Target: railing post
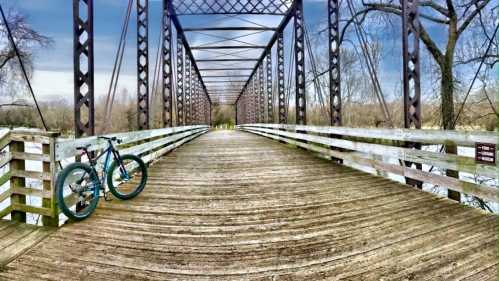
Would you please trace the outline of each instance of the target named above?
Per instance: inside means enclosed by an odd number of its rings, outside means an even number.
[[[25,171],[25,160],[17,159],[12,159],[10,162],[10,170],[11,174],[10,185],[10,189],[12,190],[16,188],[24,188],[26,185],[26,181],[24,177],[19,176],[15,176],[15,171]],[[26,204],[26,196],[22,194],[12,193],[11,198],[12,211],[11,212],[11,220],[19,222],[26,223],[26,212],[22,211],[16,210],[15,206],[24,205]],[[12,155],[16,153],[24,153],[25,149],[24,142],[11,140],[9,147],[9,150]]]
[[[43,161],[43,173],[51,173],[51,180],[43,180],[43,191],[49,191],[51,195],[51,198],[42,198],[42,207],[52,210],[52,216],[42,216],[42,222],[44,226],[59,227],[59,217],[56,197],[55,186],[55,182],[58,169],[57,164],[55,160],[55,145],[56,139],[59,135],[59,133],[50,133],[49,136],[49,144],[42,144],[42,154],[49,156],[49,161]]]

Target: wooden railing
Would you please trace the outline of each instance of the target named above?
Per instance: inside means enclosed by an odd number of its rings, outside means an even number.
[[[473,157],[449,154],[425,150],[417,150],[403,147],[405,142],[419,143],[423,145],[450,144],[467,147],[474,147],[476,143],[497,143],[497,135],[492,132],[473,132],[430,130],[384,129],[374,129],[335,127],[265,124],[247,124],[237,126],[238,129],[288,143],[305,149],[367,167],[373,168],[382,173],[390,173],[406,177],[426,183],[443,187],[466,194],[475,196],[489,202],[498,202],[498,189],[494,187],[408,167],[387,162],[382,159],[388,158],[437,167],[444,169],[468,173],[497,180],[498,172],[497,166],[477,163]]]
[[[54,186],[55,180],[60,167],[75,161],[75,157],[81,153],[75,147],[91,144],[89,151],[95,151],[105,148],[106,142],[96,137],[91,137],[76,139],[70,139],[58,138],[59,134],[54,132],[45,132],[37,130],[10,130],[0,138],[0,219],[10,215],[12,220],[26,222],[26,214],[28,213],[42,216],[42,225],[59,226],[59,212],[56,201]],[[106,135],[107,136],[116,136],[124,141],[117,147],[122,154],[134,154],[139,156],[147,163],[193,139],[208,131],[208,126],[200,125],[158,129]],[[36,200],[42,203],[37,205],[26,199],[26,196],[33,196],[42,200]],[[37,152],[28,152],[30,143]],[[33,170],[29,167],[38,167],[42,169]]]

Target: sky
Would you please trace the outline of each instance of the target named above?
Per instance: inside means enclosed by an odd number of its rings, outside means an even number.
[[[19,10],[28,17],[28,22],[35,30],[53,39],[54,45],[50,48],[35,50],[35,71],[33,79],[33,85],[36,95],[41,99],[63,98],[72,101],[73,93],[73,61],[72,0],[0,0],[1,4],[7,9],[14,8]],[[115,55],[127,4],[127,0],[95,0],[95,86],[96,96],[105,95],[109,84]],[[183,27],[213,25],[227,26],[248,24],[248,20],[271,26],[277,26],[281,17],[263,16],[246,16],[240,19],[223,16],[184,16],[180,18]],[[135,15],[133,13],[119,88],[126,88],[131,92],[136,92],[136,60]],[[392,90],[400,85],[401,73],[401,62],[400,49],[396,46],[382,53],[383,58],[381,78],[383,87]],[[327,0],[304,0],[305,19],[307,27],[312,34],[324,26],[327,20]],[[152,71],[159,41],[162,4],[160,0],[150,0],[150,62]],[[188,38],[191,45],[197,45],[217,40],[203,35],[189,33]],[[255,35],[244,39],[264,46],[271,33]],[[381,30],[380,35],[391,41],[395,36],[399,38],[400,34],[391,34]],[[292,24],[288,24],[288,35],[290,34]],[[199,53],[194,54],[198,58],[204,56]],[[430,28],[430,33],[439,31]],[[286,40],[290,40],[287,35]]]

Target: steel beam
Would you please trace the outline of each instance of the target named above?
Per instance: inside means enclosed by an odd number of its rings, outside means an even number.
[[[404,128],[421,129],[421,96],[420,73],[419,44],[420,31],[419,28],[419,23],[418,0],[402,0],[402,23],[403,71],[404,105]],[[417,187],[422,188],[422,182],[408,178],[406,178],[406,183]],[[406,167],[414,167],[420,170],[422,169],[422,165],[418,163],[413,163],[405,160]],[[417,143],[406,143],[406,147],[417,149],[421,149],[421,144]]]
[[[137,96],[138,94],[137,106],[138,112],[137,117],[139,130],[149,129],[150,126],[149,121],[149,61],[148,24],[149,20],[148,11],[148,0],[137,0],[137,78]]]
[[[205,28],[183,28],[184,32],[190,32],[209,31],[274,31],[278,30],[276,28],[268,27],[207,27]]]
[[[259,100],[259,118],[258,122],[263,123],[265,123],[265,107],[266,109],[265,102],[265,96],[264,75],[264,65],[262,64],[259,69],[258,74],[258,82],[259,90],[258,88]]]
[[[306,125],[306,94],[305,89],[306,87],[305,82],[305,50],[304,31],[303,12],[303,0],[295,0],[296,5],[294,17],[295,46],[295,87],[296,95],[295,99],[296,103],[296,124],[301,125]]]
[[[205,15],[228,14],[232,15],[255,14],[278,15],[283,15],[290,6],[290,0],[274,0],[270,1],[258,0],[249,1],[245,0],[223,1],[217,0],[174,0],[175,9],[179,15]]]
[[[339,0],[328,0],[328,13],[329,35],[329,76],[330,90],[329,94],[330,102],[330,122],[331,126],[342,126],[342,113],[341,92],[340,61],[340,41],[339,18]]]
[[[177,95],[176,99],[177,105],[177,126],[185,126],[184,111],[184,63],[183,40],[178,35],[177,40]]]
[[[185,63],[185,125],[191,125],[191,86],[192,80],[191,82],[192,77],[191,70],[191,60],[188,58],[186,58]]]
[[[285,89],[285,78],[284,55],[284,43],[283,32],[280,32],[278,39],[277,46],[277,69],[278,91],[278,110],[279,124],[287,124],[287,118],[286,114],[287,112],[286,108]]]
[[[257,59],[247,58],[238,58],[234,59],[197,59],[196,62],[244,62],[253,61],[257,61]]]
[[[274,123],[274,110],[273,106],[272,77],[272,53],[270,50],[267,54],[266,61],[266,81],[267,103],[267,122],[270,123]]]
[[[251,45],[242,45],[230,46],[223,45],[219,46],[193,46],[192,45],[191,50],[208,50],[227,49],[265,49],[266,47],[267,46]]]
[[[162,115],[163,127],[172,127],[173,113],[172,102],[173,86],[172,88],[173,76],[172,66],[173,56],[173,48],[172,33],[171,20],[169,12],[169,5],[171,4],[171,0],[163,0],[163,15],[162,26],[163,30],[162,37],[162,81],[163,85],[162,89],[163,103],[163,110]]]
[[[93,0],[73,0],[73,43],[74,51],[73,55],[74,61],[74,108],[75,136],[78,138],[84,136],[91,136],[95,134],[95,116],[94,93],[94,43]]]
[[[256,74],[256,70],[260,64],[262,64],[267,52],[272,49],[273,45],[277,41],[279,37],[283,32],[289,22],[293,17],[294,13],[294,11],[296,8],[296,1],[293,1],[291,6],[290,8],[286,13],[284,17],[277,28],[277,31],[274,33],[265,49],[265,50],[260,57],[257,63],[253,69],[250,77]],[[240,97],[244,91],[249,84],[249,79],[247,83],[241,92]]]
[[[202,68],[198,70],[201,71],[249,71],[254,69],[252,68]]]

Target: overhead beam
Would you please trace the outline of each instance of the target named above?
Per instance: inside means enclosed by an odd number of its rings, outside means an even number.
[[[184,44],[185,51],[193,63],[193,65],[194,69],[200,78],[200,82],[203,89],[205,93],[206,98],[207,98],[209,103],[211,104],[211,100],[203,80],[199,69],[195,61],[195,59],[192,53],[191,47],[189,45],[186,37],[182,27],[176,13],[174,7],[173,9],[173,5],[169,5],[168,7],[171,15],[171,19],[177,31],[177,37],[181,37]]]
[[[183,28],[184,32],[189,32],[208,31],[276,31],[277,29],[278,28],[266,27],[207,27],[205,28]]]
[[[258,68],[259,64],[263,63],[263,61],[266,57],[267,54],[277,40],[279,36],[280,33],[282,33],[289,22],[293,17],[294,11],[296,7],[295,1],[293,1],[293,3],[286,13],[283,19],[277,28],[277,30],[272,37],[269,42],[264,51],[258,60],[257,64],[255,66],[252,70],[250,77],[247,82],[240,94],[238,98],[238,101],[242,95],[244,91],[248,86],[250,82],[252,76],[255,75],[256,71]]]
[[[198,59],[195,61],[200,62],[236,62],[253,61],[257,61],[257,59],[249,58],[238,58],[236,59]]]
[[[245,83],[246,81],[247,80],[232,81],[228,80],[224,80],[222,81],[205,81],[206,84],[211,83],[211,84],[216,83]]]
[[[206,78],[220,78],[237,77],[249,77],[249,75],[207,75],[203,77]]]
[[[203,69],[199,69],[199,71],[230,71],[234,70],[239,71],[244,71],[253,70],[253,68],[201,68]]]
[[[207,50],[226,49],[265,49],[266,47],[267,46],[259,45],[251,45],[245,46],[241,45],[237,45],[235,46],[194,46],[190,48],[193,50]]]

